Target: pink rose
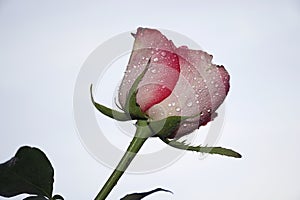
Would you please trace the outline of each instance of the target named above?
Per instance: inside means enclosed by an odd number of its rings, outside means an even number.
[[[215,112],[224,100],[229,90],[229,75],[223,66],[212,64],[212,55],[200,50],[192,50],[187,47],[183,46],[177,48],[170,39],[169,40],[157,30],[145,28],[138,28],[137,33],[133,35],[135,39],[133,50],[123,79],[119,89],[119,102],[123,109],[126,110],[125,105],[130,90],[138,76],[144,71],[147,66],[148,69],[137,87],[136,102],[144,113],[152,120],[160,120],[172,116],[197,116],[182,121],[179,127],[169,136],[178,138],[191,132],[206,124],[216,116]]]

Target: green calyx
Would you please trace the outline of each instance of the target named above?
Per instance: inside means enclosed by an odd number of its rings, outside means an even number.
[[[136,119],[148,119],[148,117],[141,109],[137,102],[136,96],[138,91],[138,86],[145,74],[149,67],[151,59],[150,58],[144,70],[143,71],[137,78],[134,82],[130,90],[129,91],[125,105],[125,112],[131,114],[129,115]]]
[[[102,113],[103,114],[113,119],[120,121],[141,120],[147,120],[148,116],[143,112],[138,104],[137,105],[136,95],[138,91],[138,86],[145,74],[150,64],[150,58],[144,70],[138,77],[134,82],[128,93],[126,102],[124,108],[124,112],[120,112],[105,106],[96,102],[93,97],[92,88],[92,84],[90,87],[91,100],[96,109]]]

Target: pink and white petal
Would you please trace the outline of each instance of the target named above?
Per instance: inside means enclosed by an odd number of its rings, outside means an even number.
[[[148,69],[140,83],[139,82],[137,97],[137,102],[140,106],[143,112],[147,111],[151,107],[156,104],[160,102],[170,95],[178,80],[180,72],[179,60],[177,55],[167,51],[158,51],[158,54],[154,55],[151,59],[150,65]]]
[[[175,51],[175,47],[172,41],[169,40],[157,30],[151,29],[142,28],[138,28],[137,32],[138,33],[134,34],[135,40],[133,48],[127,68],[121,84],[119,90],[119,101],[120,105],[124,108],[126,101],[128,93],[134,82],[138,76],[142,73],[146,66],[151,56],[154,60],[155,56],[164,55],[161,50],[164,50],[171,53]],[[166,82],[166,87],[173,88],[167,84],[174,85],[172,82],[173,80]],[[165,77],[157,77],[162,80]],[[154,64],[152,68],[156,68]],[[141,84],[145,86],[145,82]]]

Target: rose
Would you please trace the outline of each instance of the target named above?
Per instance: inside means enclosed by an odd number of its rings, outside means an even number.
[[[171,146],[183,150],[224,155],[237,158],[241,158],[240,154],[230,149],[226,149],[221,147],[213,147],[191,146],[184,141],[180,142],[177,138],[190,133],[214,119],[217,109],[223,102],[229,90],[229,75],[223,66],[219,66],[212,63],[212,56],[201,50],[190,50],[187,46],[176,47],[171,40],[169,40],[157,30],[145,28],[138,28],[137,33],[133,35],[135,39],[133,48],[127,68],[119,89],[119,98],[120,108],[125,112],[120,112],[109,108],[94,101],[91,88],[91,99],[96,108],[102,113],[116,120],[122,121],[137,120],[135,134],[119,164],[101,190],[97,195],[96,200],[105,199],[129,165],[144,143],[149,137],[158,136],[162,141]]]
[[[119,102],[122,108],[126,110],[126,103],[128,100],[130,91],[136,79],[147,69],[137,87],[136,99],[136,103],[140,108],[150,119],[155,121],[165,119],[171,116],[191,116],[181,121],[179,126],[168,137],[173,138],[177,138],[190,133],[201,126],[205,125],[215,117],[217,108],[222,104],[229,90],[229,75],[223,66],[216,65],[212,63],[212,56],[205,52],[200,50],[192,50],[185,46],[177,47],[161,33],[158,30],[145,28],[138,28],[137,33],[133,34],[135,41],[128,65],[123,79],[119,89]]]

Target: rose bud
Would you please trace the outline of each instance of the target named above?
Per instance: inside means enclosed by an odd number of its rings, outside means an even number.
[[[217,108],[222,104],[229,90],[229,75],[223,66],[219,66],[212,63],[212,56],[201,50],[191,50],[184,46],[178,48],[160,32],[158,30],[145,28],[138,28],[137,33],[132,35],[135,37],[133,49],[125,74],[119,89],[119,102],[122,108],[126,110],[126,102],[129,97],[129,92],[138,76],[145,73],[137,86],[136,100],[136,104],[140,106],[141,111],[145,113],[151,120],[156,121],[165,119],[171,116],[191,116],[181,121],[179,126],[168,136],[172,138],[177,138],[190,133],[201,126],[205,125],[215,117]]]

